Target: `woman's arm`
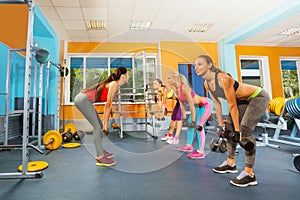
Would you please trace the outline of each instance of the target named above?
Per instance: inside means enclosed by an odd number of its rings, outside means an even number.
[[[236,96],[236,92],[235,92],[233,87],[235,80],[227,74],[223,73],[219,73],[219,81],[220,85],[223,89],[228,103],[229,109],[230,114],[232,119],[235,131],[238,132],[240,131],[239,116],[239,112],[237,107]]]
[[[213,101],[215,110],[218,123],[218,126],[222,126],[222,127],[224,126],[223,122],[222,111],[222,107],[221,103],[219,99],[214,97],[211,92],[208,88],[207,84],[205,81],[204,84],[206,91],[208,91],[210,95],[210,97]]]
[[[109,83],[108,94],[107,99],[104,110],[103,128],[103,130],[108,130],[108,124],[109,116],[111,112],[112,108],[112,103],[115,96],[118,90],[119,86],[117,82],[116,81],[112,81],[114,82]]]
[[[196,119],[196,114],[195,107],[193,99],[191,95],[191,88],[185,84],[182,87],[183,94],[186,96],[187,102],[189,105],[191,113],[192,118],[192,122],[193,120],[195,123]]]

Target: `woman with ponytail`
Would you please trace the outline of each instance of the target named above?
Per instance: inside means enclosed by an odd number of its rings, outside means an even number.
[[[90,88],[83,89],[79,94],[77,94],[74,100],[75,105],[84,116],[90,123],[94,127],[93,134],[94,142],[96,149],[97,154],[96,159],[96,166],[113,166],[116,162],[111,159],[114,155],[113,153],[110,153],[104,150],[102,144],[102,136],[108,134],[108,126],[109,116],[111,112],[112,108],[112,103],[113,99],[118,91],[119,87],[120,87],[128,82],[128,78],[127,69],[123,67],[120,67],[115,69],[113,73],[107,78],[103,81]],[[96,110],[92,104],[98,102],[105,102],[104,114],[103,123],[100,119]]]
[[[209,98],[200,96],[195,93],[189,85],[185,77],[177,72],[170,72],[167,77],[168,84],[174,87],[176,95],[179,101],[182,115],[182,126],[187,128],[187,143],[183,147],[179,148],[179,151],[186,152],[191,152],[187,156],[192,159],[198,159],[205,158],[204,145],[205,147],[205,137],[204,126],[213,109],[213,103]],[[196,132],[196,136],[197,134],[198,145],[195,151],[192,145],[194,138]],[[186,113],[187,107],[189,107],[191,114],[188,119]]]

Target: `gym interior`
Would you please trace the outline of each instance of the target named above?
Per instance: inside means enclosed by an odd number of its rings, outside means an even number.
[[[299,95],[300,39],[300,2],[292,0],[259,0],[245,1],[191,0],[187,1],[173,0],[34,0],[0,1],[1,30],[0,39],[1,66],[0,83],[0,199],[208,199],[295,199],[299,197],[300,169],[300,99]],[[156,78],[165,82],[168,73],[174,71],[184,75],[195,92],[201,96],[209,96],[203,85],[203,79],[194,72],[194,60],[201,54],[209,55],[220,69],[229,73],[238,81],[260,86],[267,91],[271,99],[267,110],[254,131],[257,147],[254,171],[258,180],[258,186],[243,188],[234,187],[228,181],[236,175],[230,174],[216,174],[211,170],[226,159],[226,150],[216,136],[216,117],[214,111],[206,124],[205,158],[194,160],[187,157],[185,153],[178,151],[179,146],[186,143],[186,129],[182,128],[179,145],[169,145],[160,139],[168,132],[171,115],[175,102],[167,99],[164,120],[158,120],[155,116],[157,109],[156,94],[151,84]],[[74,105],[74,97],[83,89],[104,80],[117,67],[128,68],[129,80],[117,93],[110,116],[110,134],[102,139],[104,148],[115,154],[116,165],[111,167],[95,166],[96,149],[93,142],[92,127]],[[244,149],[237,147],[236,162],[239,172],[244,166]],[[103,119],[105,103],[94,103],[98,116]],[[226,119],[229,112],[225,101],[221,112]]]

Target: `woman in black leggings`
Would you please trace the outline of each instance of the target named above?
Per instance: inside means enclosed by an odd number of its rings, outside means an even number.
[[[228,74],[215,67],[211,58],[206,55],[200,55],[195,62],[195,71],[197,75],[202,76],[205,81],[204,85],[207,91],[209,91],[211,97],[214,103],[218,124],[218,128],[219,130],[223,129],[224,125],[222,118],[222,112],[220,98],[227,100],[230,114],[229,119],[225,126],[225,131],[227,138],[227,159],[219,166],[214,168],[213,171],[217,173],[238,173],[235,163],[235,155],[237,143],[245,149],[245,166],[243,171],[235,178],[230,180],[230,183],[236,186],[243,187],[251,185],[256,185],[257,181],[253,171],[256,152],[256,144],[254,134],[254,129],[266,110],[270,100],[269,96],[266,91],[260,87],[244,83],[240,83],[235,80]]]

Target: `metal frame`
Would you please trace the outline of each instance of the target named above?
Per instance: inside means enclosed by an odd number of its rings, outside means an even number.
[[[28,148],[30,145],[28,144],[29,136],[29,129],[30,95],[30,82],[32,58],[31,49],[33,38],[33,32],[34,10],[34,2],[35,1],[31,0],[26,1],[26,2],[28,6],[28,23],[27,34],[26,53],[25,72],[24,95],[24,103],[23,126],[23,138],[22,145],[19,146],[22,147],[22,172],[2,173],[0,173],[0,179],[19,178],[42,178],[44,173],[40,172],[28,172],[28,154],[29,156]],[[11,148],[15,148],[12,144],[7,147]],[[16,2],[20,3],[22,2],[18,1]],[[5,114],[8,115],[8,113]]]

